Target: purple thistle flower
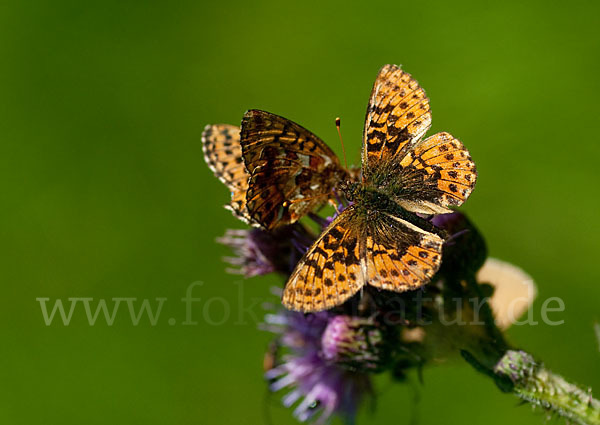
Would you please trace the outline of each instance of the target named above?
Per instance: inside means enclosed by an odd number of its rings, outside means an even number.
[[[292,390],[283,397],[283,404],[287,407],[296,406],[293,413],[300,422],[312,421],[316,424],[325,424],[334,413],[352,422],[358,407],[365,395],[372,395],[372,387],[370,377],[366,373],[351,371],[340,366],[324,355],[322,343],[324,333],[334,316],[327,312],[306,315],[282,310],[275,314],[266,314],[264,328],[280,335],[279,340],[281,345],[287,348],[288,353],[282,357],[278,365],[266,372],[265,377],[271,381],[270,390],[276,391],[288,388]]]
[[[343,315],[339,315],[331,318],[322,336],[322,354],[325,359],[333,361],[352,370],[376,371],[385,365],[386,359],[383,333],[372,318],[362,318]]]
[[[276,271],[276,268],[269,257],[265,254],[265,250],[269,248],[269,244],[263,244],[263,232],[258,229],[250,229],[246,230],[236,229],[228,229],[223,237],[217,238],[217,242],[227,246],[231,248],[236,256],[224,257],[224,261],[236,268],[227,268],[226,271],[233,274],[243,274],[246,278],[254,276],[267,274]]]
[[[309,237],[307,230],[301,225],[296,224],[289,226],[285,226],[270,232],[257,228],[247,229],[228,229],[223,237],[217,238],[218,242],[231,248],[235,256],[223,257],[224,261],[236,268],[227,268],[227,272],[234,274],[243,274],[246,278],[275,272],[289,274],[300,257],[300,245]]]

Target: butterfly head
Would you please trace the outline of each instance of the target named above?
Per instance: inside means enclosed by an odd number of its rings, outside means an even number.
[[[350,181],[346,181],[340,184],[339,188],[342,192],[347,200],[351,202],[357,201],[360,197],[362,190],[362,184]]]

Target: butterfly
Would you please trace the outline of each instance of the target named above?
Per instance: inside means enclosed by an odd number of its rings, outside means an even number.
[[[469,196],[475,185],[477,172],[469,153],[458,139],[445,132],[422,139],[432,123],[429,102],[424,91],[412,77],[396,65],[385,65],[377,75],[369,100],[363,137],[361,182],[343,182],[338,186],[350,203],[322,233],[301,259],[285,285],[282,300],[285,307],[292,310],[311,312],[329,309],[341,304],[368,284],[379,289],[400,292],[418,288],[427,283],[440,267],[444,233],[416,213],[429,215],[452,212],[448,207],[461,205]],[[295,127],[283,122],[278,125],[287,131],[276,132],[294,136]],[[244,129],[242,125],[242,149],[247,164],[247,150],[244,146]],[[303,174],[306,180],[317,178],[312,170]],[[248,197],[248,205],[261,201]],[[280,158],[285,152],[274,151]],[[251,192],[252,180],[247,193]]]
[[[232,125],[224,124],[215,124],[206,126],[202,134],[202,140],[204,157],[207,164],[213,172],[228,188],[231,192],[231,199],[230,204],[224,207],[228,209],[238,218],[247,223],[251,223],[252,220],[246,208],[246,194],[248,187],[248,181],[250,177],[243,162],[240,141],[240,128]]]
[[[203,151],[206,163],[213,172],[231,191],[231,204],[224,206],[238,218],[249,224],[270,230],[293,223],[334,196],[333,190],[339,182],[357,178],[357,170],[353,168],[348,171],[341,166],[338,159],[328,146],[311,132],[284,118],[264,111],[250,110],[244,116],[242,128],[226,124],[207,125],[202,133]],[[240,131],[245,142],[241,144]],[[242,145],[246,147],[243,154]]]
[[[335,154],[321,139],[308,130],[286,118],[262,110],[248,110],[242,120],[240,141],[245,167],[250,176],[246,196],[246,209],[250,219],[269,230],[284,225],[293,223],[309,212],[314,210],[329,200],[336,200],[336,187],[342,182],[355,178],[357,174],[344,168]]]

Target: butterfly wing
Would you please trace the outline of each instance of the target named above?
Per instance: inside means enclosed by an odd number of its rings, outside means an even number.
[[[402,188],[392,190],[392,195],[402,207],[410,211],[427,214],[436,214],[453,212],[447,207],[461,205],[469,196],[474,188],[477,177],[476,167],[467,150],[460,141],[447,133],[438,133],[426,139],[418,144],[400,161],[398,169],[398,178],[402,183]]]
[[[375,187],[385,192],[407,210],[414,212],[429,214],[450,213],[449,206],[458,206],[466,200],[474,187],[477,176],[476,170],[469,153],[459,141],[447,133],[439,133],[424,140],[421,139],[431,125],[431,114],[428,100],[424,91],[412,77],[394,65],[386,65],[380,71],[374,85],[368,107],[363,146],[363,181],[365,185]]]
[[[342,212],[325,230],[300,261],[291,275],[284,289],[282,302],[285,307],[292,310],[307,312],[314,312],[332,308],[341,304],[362,288],[366,281],[364,262],[364,239],[363,235],[364,221],[352,206]]]
[[[424,91],[412,77],[395,65],[385,65],[379,72],[374,84],[368,104],[363,140],[362,164],[363,168],[363,179],[368,181],[374,171],[378,169],[382,162],[387,163],[390,159],[398,156],[409,149],[424,135],[431,125],[431,116],[429,102]]]
[[[246,209],[246,194],[248,187],[248,183],[249,175],[244,165],[242,157],[242,151],[240,143],[240,127],[224,124],[206,125],[202,135],[204,159],[217,178],[223,182],[231,192],[231,203],[225,207],[231,210],[234,215],[247,223],[250,218]]]
[[[319,206],[332,196],[333,188],[346,174],[334,152],[314,134],[288,119],[264,111],[250,110],[245,115],[242,122],[241,141],[244,161],[250,176],[247,198],[247,208],[251,217],[266,228],[271,229],[281,225],[293,223],[305,214]]]
[[[368,228],[366,235],[366,265],[368,284],[383,289],[398,292],[415,289],[427,283],[437,271],[441,263],[441,255],[443,240],[437,235],[426,231],[392,214],[384,212],[372,212],[367,222]]]
[[[327,228],[300,261],[286,284],[283,295],[283,304],[288,309],[306,312],[313,312],[333,308],[343,303],[357,292],[367,283],[378,288],[398,292],[415,289],[429,282],[440,266],[443,239],[437,235],[423,230],[407,221],[390,213],[367,209],[360,205],[353,205],[341,213]]]

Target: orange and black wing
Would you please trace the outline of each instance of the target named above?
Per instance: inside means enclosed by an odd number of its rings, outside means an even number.
[[[329,309],[341,304],[361,289],[366,282],[366,277],[364,264],[363,239],[364,222],[352,206],[344,211],[326,228],[318,239],[299,262],[287,282],[284,290],[282,302],[285,307],[291,310],[306,312],[313,312]]]
[[[399,292],[418,288],[429,282],[440,267],[443,239],[437,235],[426,231],[401,218],[391,214],[382,212],[374,212],[367,222],[365,258],[366,258],[366,272],[368,284],[382,289]]]
[[[382,289],[398,292],[415,289],[427,283],[437,271],[441,263],[442,238],[391,214],[367,209],[360,205],[353,205],[342,212],[328,227],[299,262],[286,284],[283,295],[283,304],[288,309],[306,312],[314,312],[332,308],[340,305],[356,293],[366,284]]]
[[[372,90],[367,109],[363,140],[362,165],[364,181],[368,182],[381,167],[406,152],[424,135],[431,125],[431,114],[428,99],[425,92],[411,76],[396,65],[385,65],[379,72]]]
[[[252,219],[268,229],[295,222],[305,214],[315,209],[333,196],[333,190],[340,180],[345,179],[346,172],[341,166],[336,155],[325,143],[312,133],[299,125],[285,118],[264,111],[250,110],[245,115],[242,122],[241,143],[245,166],[250,176],[247,194],[247,210]]]
[[[467,199],[474,187],[477,176],[476,170],[469,153],[459,141],[447,133],[439,133],[424,140],[421,139],[431,125],[431,114],[428,100],[424,91],[410,75],[394,65],[386,65],[381,69],[373,88],[367,112],[363,145],[363,180],[365,185],[379,188],[409,211],[427,214],[450,213],[449,206],[458,206]]]
[[[206,125],[202,134],[203,152],[206,163],[213,172],[227,187],[231,193],[231,203],[225,207],[231,210],[234,215],[247,223],[250,218],[246,209],[246,194],[248,187],[248,183],[249,175],[244,165],[242,157],[242,152],[240,144],[240,128],[235,126],[224,124]]]
[[[403,189],[395,191],[394,196],[399,204],[407,210],[419,213],[430,214],[451,213],[449,206],[458,206],[465,202],[474,188],[477,178],[477,171],[468,151],[459,140],[444,132],[433,135],[418,144],[400,161],[397,178],[403,183]]]

